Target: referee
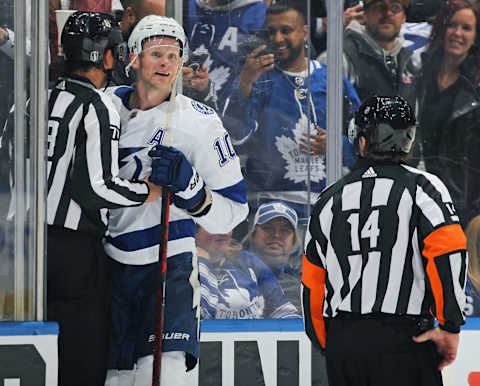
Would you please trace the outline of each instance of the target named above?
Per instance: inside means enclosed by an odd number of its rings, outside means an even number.
[[[62,46],[65,57],[66,76],[59,79],[54,89],[49,91],[48,154],[47,259],[47,319],[59,322],[59,386],[103,386],[106,374],[106,368],[109,310],[109,280],[107,258],[103,251],[102,238],[106,230],[108,208],[135,206],[160,197],[161,189],[143,181],[129,182],[118,177],[118,162],[119,116],[109,98],[97,89],[105,85],[108,71],[113,67],[117,44],[122,41],[121,33],[112,17],[106,14],[85,12],[75,12],[67,21],[62,34]]]
[[[326,349],[327,369],[330,386],[421,386],[442,386],[441,370],[455,360],[458,345],[460,326],[464,324],[463,307],[465,303],[466,240],[449,193],[438,177],[403,164],[411,150],[415,134],[415,116],[410,106],[401,97],[371,97],[362,104],[355,118],[355,125],[350,132],[361,157],[351,172],[323,192],[313,209],[306,237],[302,279],[303,285],[303,303],[306,332],[313,344]],[[438,327],[434,327],[434,317],[438,322]]]

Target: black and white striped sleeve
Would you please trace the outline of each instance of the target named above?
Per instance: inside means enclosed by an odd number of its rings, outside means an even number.
[[[124,207],[142,204],[148,196],[149,191],[146,182],[132,182],[118,177],[118,146],[120,131],[120,118],[112,103],[105,94],[98,92],[89,105],[85,105],[84,117],[81,123],[82,127],[77,131],[77,138],[84,136],[83,140],[78,140],[71,173],[72,187],[72,197],[85,207],[91,209]]]

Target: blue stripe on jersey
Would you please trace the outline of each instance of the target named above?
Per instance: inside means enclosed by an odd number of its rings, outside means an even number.
[[[244,205],[247,201],[247,189],[245,181],[241,179],[241,181],[234,185],[221,189],[214,191],[231,200],[235,201]]]
[[[130,110],[130,108],[126,102],[126,98],[129,94],[129,93],[134,91],[134,88],[126,86],[122,86],[115,90],[114,93],[116,95],[121,99],[124,106]]]
[[[148,228],[123,234],[116,237],[107,236],[107,240],[115,247],[124,251],[134,251],[154,246],[159,244],[160,229],[159,225]],[[175,221],[169,223],[168,237],[168,241],[170,241],[188,237],[195,237],[196,227],[192,219],[184,219]]]
[[[144,147],[126,147],[124,148],[119,148],[118,152],[119,154],[119,164],[120,168],[128,164],[128,161],[123,161],[123,158],[124,159],[130,155],[142,150],[146,148]],[[141,161],[136,156],[135,159],[137,166],[136,170],[138,170],[138,174],[132,178],[134,180],[138,178],[138,175],[141,170]]]

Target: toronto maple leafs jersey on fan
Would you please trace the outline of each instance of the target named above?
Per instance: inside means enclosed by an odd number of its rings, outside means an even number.
[[[285,318],[300,317],[299,313],[295,307],[286,297],[271,270],[255,255],[246,251],[240,251],[237,257],[225,258],[214,264],[204,257],[199,257],[199,265],[202,300],[201,314],[203,319],[246,319],[269,318]]]
[[[218,105],[221,109],[235,77],[239,74],[246,57],[251,52],[245,42],[252,31],[262,29],[264,25],[267,6],[262,0],[235,0],[224,6],[210,7],[205,0],[189,0],[189,19],[188,34],[192,51],[208,51],[209,57],[205,63],[208,68],[210,78],[214,85],[218,100]]]
[[[288,73],[275,68],[262,74],[253,86],[250,98],[246,99],[235,83],[233,91],[226,103],[223,119],[226,128],[231,135],[237,151],[247,156],[245,176],[249,192],[281,192],[283,196],[276,198],[298,203],[307,203],[307,187],[308,155],[299,149],[300,139],[307,134],[307,115],[310,111],[311,133],[316,132],[316,125],[326,130],[326,97],[327,87],[326,66],[317,61],[310,60],[310,77],[311,97],[309,101],[307,72],[299,73]],[[310,179],[312,192],[320,192],[325,186],[326,168],[324,155],[310,156]],[[343,88],[345,100],[344,114],[358,109],[360,101],[352,85],[344,77]],[[345,135],[343,141],[343,162],[345,166],[352,165],[355,159],[352,146]]]
[[[240,169],[239,160],[235,153],[228,134],[213,109],[182,95],[177,95],[170,129],[165,129],[168,101],[148,110],[131,110],[123,104],[123,100],[133,89],[129,87],[120,87],[107,90],[120,113],[121,121],[121,131],[119,147],[120,176],[132,179],[142,179],[151,172],[151,160],[147,153],[154,145],[164,143],[166,135],[173,141],[170,145],[183,152],[202,178],[212,193],[212,206],[207,215],[194,219],[199,224],[210,233],[227,233],[245,218],[248,212],[246,201],[246,188]],[[154,202],[145,204],[139,207],[110,211],[109,226],[105,249],[109,256],[123,264],[142,265],[158,261],[159,225],[161,209],[161,199]],[[167,258],[185,252],[196,253],[194,220],[187,212],[172,205],[170,211]]]

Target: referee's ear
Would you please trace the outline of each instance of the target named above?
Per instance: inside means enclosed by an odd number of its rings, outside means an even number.
[[[359,139],[359,143],[360,155],[363,156],[365,155],[366,140],[364,136],[360,136]]]
[[[104,55],[104,66],[106,70],[114,69],[115,61],[112,49],[107,49]]]

